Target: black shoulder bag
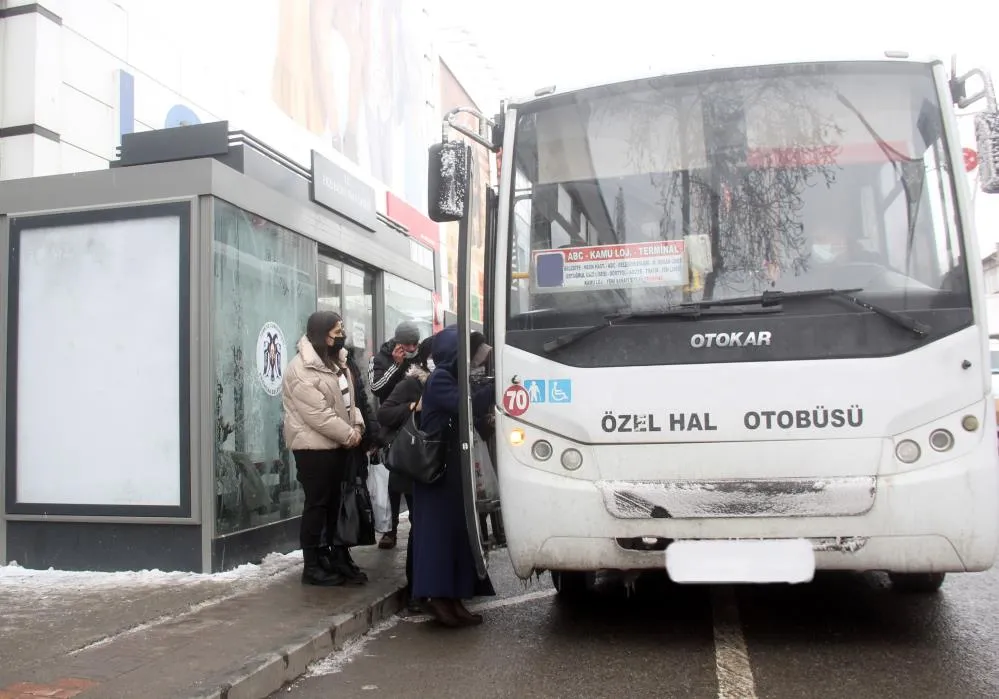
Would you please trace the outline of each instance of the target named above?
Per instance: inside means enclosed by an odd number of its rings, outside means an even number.
[[[384,461],[387,469],[408,477],[422,484],[432,484],[443,476],[445,468],[445,454],[446,438],[443,430],[430,435],[420,429],[417,423],[416,412],[413,412],[394,438],[388,450],[388,458]]]

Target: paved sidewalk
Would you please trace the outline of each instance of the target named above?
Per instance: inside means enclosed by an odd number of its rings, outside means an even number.
[[[260,566],[249,566],[226,574],[207,576],[180,574],[90,574],[24,571],[17,576],[0,577],[0,699],[22,699],[42,697],[93,699],[203,699],[262,699],[305,671],[306,666],[400,609],[400,590],[404,584],[405,536],[395,551],[381,551],[374,547],[352,550],[355,560],[370,576],[366,586],[325,589],[300,585],[301,554],[269,556]]]

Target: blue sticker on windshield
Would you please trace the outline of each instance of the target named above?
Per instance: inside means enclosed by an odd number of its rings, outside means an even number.
[[[559,288],[563,286],[564,280],[564,266],[565,260],[564,255],[560,252],[538,254],[535,258],[535,265],[536,285],[540,288]]]
[[[570,379],[551,379],[549,382],[549,403],[572,403],[572,384]]]

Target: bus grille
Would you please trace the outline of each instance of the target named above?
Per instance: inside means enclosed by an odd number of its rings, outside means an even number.
[[[873,507],[877,486],[875,476],[857,477],[761,479],[741,479],[706,481],[677,480],[661,481],[598,481],[596,485],[603,496],[605,507],[612,516],[622,519],[672,518],[679,519],[702,518],[736,518],[853,516],[865,514]]]

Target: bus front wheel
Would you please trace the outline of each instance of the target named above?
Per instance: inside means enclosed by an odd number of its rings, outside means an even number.
[[[560,599],[569,600],[578,600],[587,595],[596,577],[593,573],[577,571],[558,571],[552,570],[550,573],[554,587]]]
[[[892,589],[897,592],[919,594],[931,594],[939,591],[945,580],[945,573],[889,573],[889,578],[892,584]]]

